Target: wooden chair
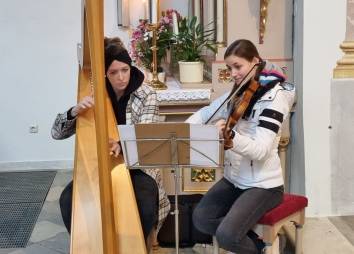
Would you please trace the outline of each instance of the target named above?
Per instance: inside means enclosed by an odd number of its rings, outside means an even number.
[[[274,254],[279,253],[278,235],[283,226],[292,223],[295,227],[295,254],[302,254],[302,228],[304,224],[305,212],[305,208],[308,204],[308,201],[306,197],[292,194],[284,194],[283,202],[278,206],[266,213],[259,221],[255,228],[255,230],[263,239],[266,245],[265,254]],[[219,254],[219,249],[218,244],[214,235],[213,239],[214,249],[214,254]]]

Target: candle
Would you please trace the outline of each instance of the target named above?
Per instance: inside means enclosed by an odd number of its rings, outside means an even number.
[[[223,0],[218,0],[217,3],[217,15],[216,30],[217,34],[216,35],[216,40],[219,44],[220,43],[224,42],[223,29],[223,18],[224,20],[223,14],[224,10],[222,9],[224,8],[223,4]]]
[[[210,40],[214,40],[215,38],[215,19],[214,14],[215,6],[215,2],[213,1],[208,1],[208,20],[207,24],[210,24],[210,30],[214,30],[214,31],[210,36]]]
[[[197,20],[196,24],[200,23],[200,0],[194,0],[194,16],[196,16]],[[217,1],[219,2],[221,0]]]
[[[147,1],[145,0],[143,0],[143,19],[147,19]]]
[[[152,0],[151,3],[152,3],[151,10],[151,23],[157,23],[158,15],[158,11],[157,0]]]
[[[176,35],[178,35],[179,32],[178,27],[178,23],[177,16],[176,12],[173,12],[172,15],[173,29],[173,33]]]

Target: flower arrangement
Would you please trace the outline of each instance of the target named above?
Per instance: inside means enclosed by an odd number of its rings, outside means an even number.
[[[152,45],[152,34],[148,28],[148,24],[147,20],[141,20],[138,26],[133,30],[130,48],[130,53],[132,58],[136,65],[141,66],[151,71],[152,71],[151,62],[152,64],[153,54],[151,49]],[[170,46],[173,35],[172,29],[173,27],[173,22],[172,13],[175,12],[179,21],[181,18],[180,14],[176,10],[168,9],[165,13],[160,19],[158,23],[157,38],[157,65],[158,71],[162,71],[161,64],[162,60],[166,55],[166,51]]]

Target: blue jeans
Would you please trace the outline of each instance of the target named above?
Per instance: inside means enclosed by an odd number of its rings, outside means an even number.
[[[204,196],[193,212],[193,223],[201,232],[216,236],[219,244],[223,249],[241,254],[258,254],[259,250],[251,236],[251,230],[257,223],[262,216],[269,210],[277,206],[282,202],[283,194],[283,186],[269,189],[256,188],[244,189],[237,188],[227,180],[223,178],[212,187]]]

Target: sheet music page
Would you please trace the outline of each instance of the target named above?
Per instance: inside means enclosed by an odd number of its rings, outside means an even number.
[[[136,137],[134,125],[118,125],[118,129],[123,152],[124,160],[127,167],[132,166],[138,163],[138,154],[137,150]]]
[[[216,166],[215,164],[220,164],[219,159],[219,150],[220,148],[218,131],[216,126],[212,125],[190,124],[190,137],[191,141],[190,142],[191,146],[190,155],[191,164],[202,166]],[[195,139],[200,139],[200,141],[193,140]],[[210,139],[212,141],[206,141]]]

